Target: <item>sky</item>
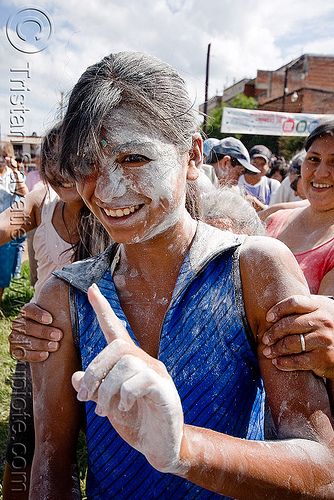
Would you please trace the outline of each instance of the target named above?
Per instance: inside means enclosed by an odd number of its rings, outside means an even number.
[[[21,132],[21,135],[44,134],[61,116],[61,98],[64,106],[69,92],[85,69],[111,52],[134,51],[150,53],[167,62],[177,69],[186,82],[195,110],[204,101],[207,51],[211,43],[208,97],[223,93],[223,89],[244,78],[255,78],[257,69],[274,70],[303,54],[334,55],[334,2],[327,0],[222,0],[60,0],[56,1],[38,0],[32,5],[19,0],[12,1],[0,0],[0,65],[0,120],[2,141],[8,133]]]

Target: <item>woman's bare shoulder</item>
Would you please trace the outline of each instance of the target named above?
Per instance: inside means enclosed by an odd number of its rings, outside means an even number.
[[[290,256],[292,254],[288,247],[278,239],[267,236],[247,236],[241,246],[240,253],[240,258],[246,263],[256,266],[263,264],[263,259],[271,261],[276,261],[282,252],[286,256]]]
[[[57,277],[52,275],[45,283],[41,289],[39,295],[37,302],[36,302],[39,307],[48,311],[54,319],[52,323],[53,326],[59,328],[64,332],[71,330],[69,295],[69,284]]]
[[[268,326],[265,319],[266,313],[273,305],[287,297],[295,294],[302,295],[309,295],[308,287],[304,276],[295,258],[287,246],[279,240],[264,236],[249,236],[245,240],[240,249],[240,269],[243,293],[247,317],[256,338],[265,331]]]

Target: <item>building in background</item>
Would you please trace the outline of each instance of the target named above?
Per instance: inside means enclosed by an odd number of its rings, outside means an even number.
[[[30,163],[35,169],[35,163],[30,161],[35,157],[36,149],[40,146],[42,141],[42,137],[40,137],[35,134],[31,136],[23,136],[25,137],[19,136],[9,135],[5,137],[5,142],[10,142],[13,144],[15,156],[22,156],[26,165],[29,171]]]
[[[258,102],[258,109],[270,111],[282,111],[294,113],[302,112],[306,113],[329,114],[334,114],[334,56],[305,54],[274,71],[262,70],[257,70],[256,79],[243,79],[229,87],[225,88],[222,96],[216,96],[208,101],[208,114],[215,107],[220,107],[222,102],[231,105],[234,98],[239,94],[244,94],[248,97],[254,97]],[[203,112],[204,105],[200,105],[200,112]]]

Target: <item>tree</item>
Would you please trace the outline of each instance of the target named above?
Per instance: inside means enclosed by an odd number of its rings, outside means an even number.
[[[283,136],[278,139],[279,152],[286,160],[290,160],[296,153],[304,148],[306,138],[304,137],[297,136],[293,137],[289,137]]]
[[[224,107],[229,106],[227,103],[223,102],[220,108],[215,108],[211,111],[207,120],[207,136],[216,138],[221,139],[228,135],[221,133],[221,126],[223,110]],[[232,100],[232,107],[236,108],[249,109],[256,109],[258,104],[256,100],[252,97],[248,97],[243,94],[239,94]],[[240,135],[234,135],[238,138],[240,138]]]
[[[232,107],[236,108],[247,109],[257,109],[258,105],[258,103],[256,99],[252,97],[248,97],[244,94],[238,94],[232,101]]]
[[[222,139],[226,134],[222,134],[220,130],[221,130],[222,117],[223,109],[225,106],[229,106],[225,103],[222,103],[221,107],[214,108],[210,113],[207,119],[207,137],[213,137],[218,139]]]

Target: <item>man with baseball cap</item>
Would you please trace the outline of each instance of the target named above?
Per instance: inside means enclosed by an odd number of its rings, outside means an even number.
[[[233,137],[228,137],[221,140],[218,145],[212,147],[210,154],[206,161],[206,163],[213,166],[217,179],[216,185],[237,185],[239,177],[245,172],[245,168],[254,173],[259,173],[259,169],[251,164],[249,154],[246,148],[241,141]]]
[[[241,190],[245,193],[247,197],[252,203],[256,210],[259,211],[266,209],[269,205],[271,196],[277,191],[280,186],[280,181],[266,177],[266,174],[269,169],[272,153],[265,145],[256,145],[249,151],[250,159],[250,163],[258,169],[257,173],[247,168],[244,174],[239,179],[238,184]]]

